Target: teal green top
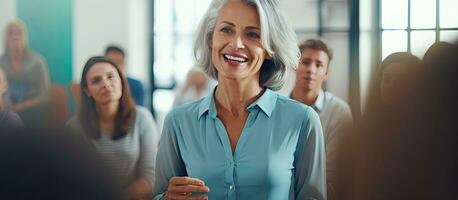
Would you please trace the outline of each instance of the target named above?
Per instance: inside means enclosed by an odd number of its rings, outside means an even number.
[[[274,92],[266,88],[265,93],[247,108],[249,115],[236,146],[236,150],[233,155],[228,135],[222,122],[218,117],[213,93],[203,99],[177,107],[170,112],[165,120],[156,162],[156,181],[154,195],[154,199],[162,199],[167,188],[169,178],[176,176],[187,176],[202,179],[210,189],[208,194],[209,199],[228,200],[249,200],[326,199],[325,153],[322,130],[317,113],[311,108]]]

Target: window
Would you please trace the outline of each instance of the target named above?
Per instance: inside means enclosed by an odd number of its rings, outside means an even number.
[[[458,6],[458,1],[454,0],[381,0],[381,8],[382,56],[382,60],[390,54],[399,51],[407,51],[421,58],[423,57],[426,51],[434,42],[443,41],[452,42],[458,38],[458,12],[455,11]]]
[[[187,71],[194,65],[193,48],[194,32],[209,4],[211,0],[154,0],[154,80],[155,90],[152,95],[154,108],[158,122],[161,124],[166,113],[171,109],[174,98],[174,90],[176,86],[184,82]]]

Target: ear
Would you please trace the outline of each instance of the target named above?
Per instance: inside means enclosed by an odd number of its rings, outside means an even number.
[[[329,69],[330,68],[326,67],[326,71],[324,76],[324,80],[325,82],[328,78],[329,74]]]
[[[208,43],[208,46],[211,51],[213,44],[213,40],[211,37]]]

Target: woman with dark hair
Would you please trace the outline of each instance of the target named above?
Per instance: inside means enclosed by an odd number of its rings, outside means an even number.
[[[420,61],[409,53],[395,53],[384,60],[378,82],[384,84],[387,68],[394,63],[410,67],[404,70],[410,74],[407,80],[397,80],[405,76],[394,76],[389,78],[397,82],[396,86],[401,87],[402,91],[395,93],[397,99],[401,100],[401,104],[389,104],[397,107],[388,106],[382,101],[372,101],[368,102],[368,108],[359,125],[359,136],[351,139],[361,145],[352,145],[359,156],[355,164],[356,186],[350,189],[355,193],[355,197],[347,199],[364,200],[369,199],[374,200],[437,199],[458,199],[458,193],[456,189],[456,181],[458,177],[457,147],[458,139],[458,130],[456,114],[458,110],[458,82],[456,77],[458,73],[458,45],[439,42],[431,46],[423,58],[422,66],[418,67]],[[383,95],[380,84],[371,89],[374,97]],[[408,86],[400,86],[401,82]]]
[[[406,102],[408,94],[414,82],[413,78],[420,71],[421,63],[420,59],[410,53],[404,52],[397,52],[390,55],[383,60],[381,65],[374,77],[371,90],[367,105],[368,105],[366,113],[371,113],[375,114],[387,109],[391,110],[395,110],[403,107]]]
[[[142,107],[136,106],[130,94],[126,78],[115,63],[106,57],[92,57],[87,62],[84,67],[81,80],[81,89],[82,93],[81,98],[82,105],[77,117],[70,119],[66,126],[67,129],[83,136],[99,150],[102,156],[109,166],[111,166],[115,176],[125,188],[124,192],[126,199],[138,199],[149,198],[151,194],[154,182],[154,173],[156,152],[159,136],[153,119],[149,111]]]
[[[282,87],[287,69],[291,70],[297,66],[300,54],[296,44],[296,35],[281,12],[277,0],[213,0],[205,14],[197,33],[195,48],[196,64],[219,83],[212,93],[200,100],[174,108],[167,116],[164,125],[157,161],[155,199],[210,199],[223,200],[236,199],[245,200],[252,199],[273,200],[296,199],[326,199],[325,151],[322,130],[318,115],[312,108],[274,92]]]
[[[408,158],[404,157],[408,150],[404,141],[415,141],[409,131],[405,129],[406,125],[413,120],[412,115],[417,107],[413,105],[419,100],[415,94],[416,82],[419,82],[418,76],[421,71],[421,62],[419,58],[407,52],[396,52],[385,58],[374,76],[365,109],[361,120],[357,127],[357,133],[353,139],[347,145],[351,144],[351,148],[355,148],[358,163],[356,163],[358,171],[356,179],[356,189],[354,199],[392,199],[390,195],[397,194],[403,186],[401,185],[404,180],[394,178],[401,177],[403,173],[398,165]],[[379,198],[382,196],[386,198]]]

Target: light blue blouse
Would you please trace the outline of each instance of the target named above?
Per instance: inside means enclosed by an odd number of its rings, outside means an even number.
[[[222,122],[218,117],[213,93],[198,101],[175,108],[167,116],[164,125],[159,147],[156,164],[156,181],[154,195],[154,199],[162,199],[167,189],[169,178],[176,176],[187,176],[202,179],[210,189],[208,194],[209,199],[218,200],[285,200],[326,199],[325,152],[321,125],[317,113],[309,107],[280,95],[267,88],[263,95],[247,108],[249,115],[236,146],[236,150],[233,155],[228,135]]]

